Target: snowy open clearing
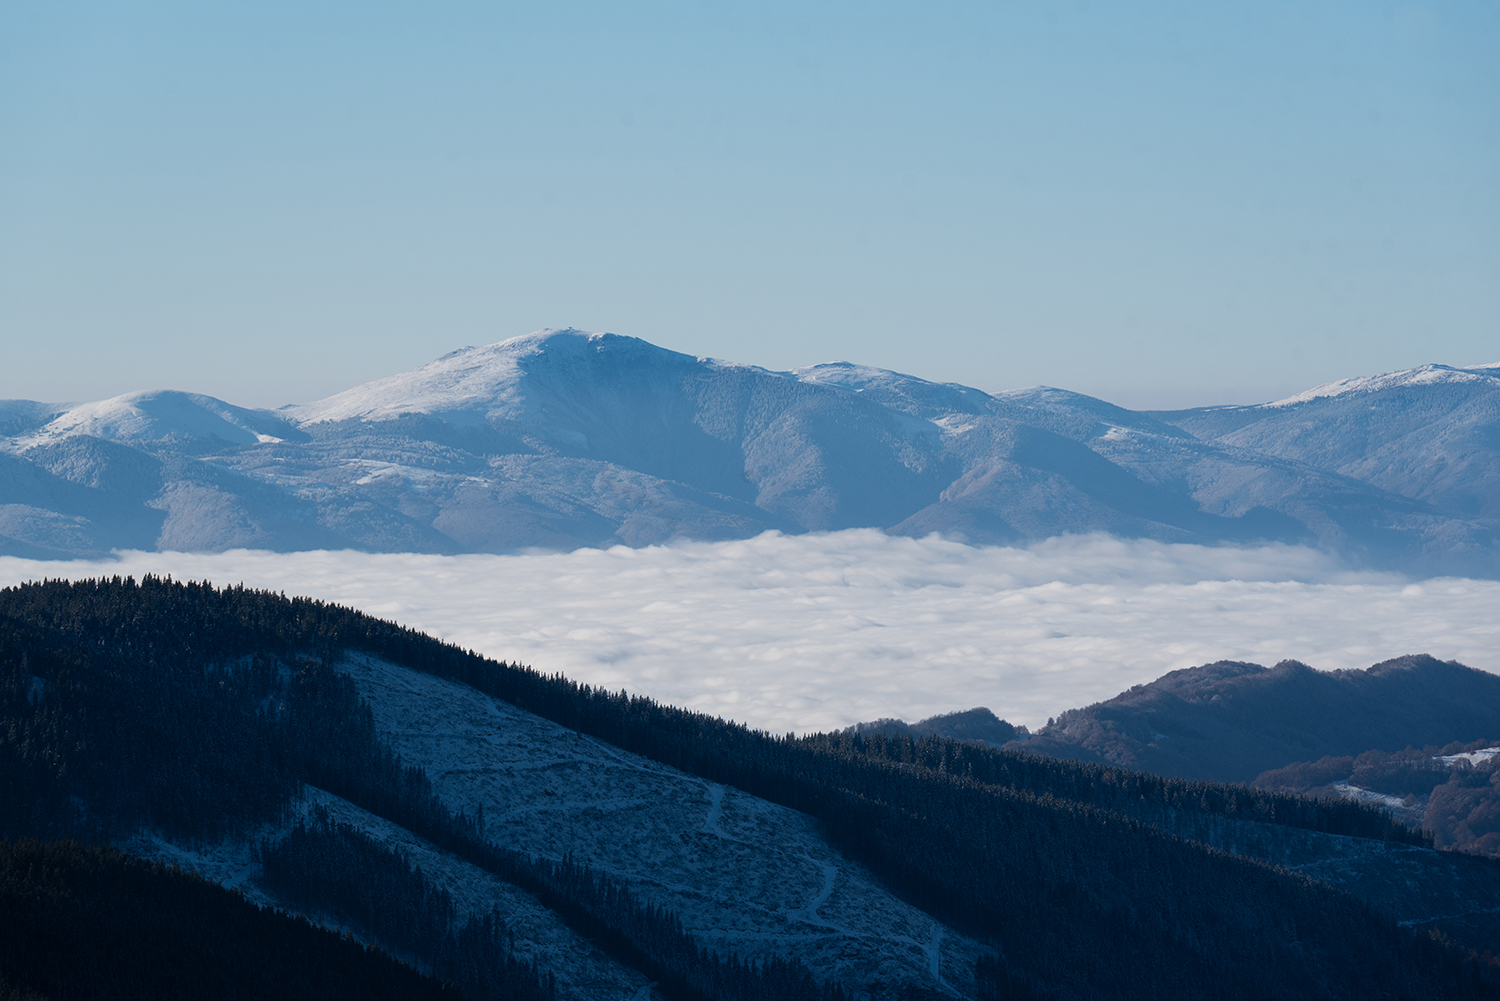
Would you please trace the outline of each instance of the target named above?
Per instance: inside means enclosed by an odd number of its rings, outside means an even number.
[[[869,872],[828,845],[812,817],[700,779],[551,723],[464,686],[356,653],[341,662],[372,706],[378,729],[406,763],[422,766],[450,807],[472,814],[482,804],[489,841],[557,861],[568,855],[624,881],[643,901],[670,908],[702,944],[756,961],[794,955],[819,977],[852,983],[919,984],[961,997],[972,990],[972,969],[983,948],[892,895]],[[392,824],[322,790],[306,787],[292,819],[219,844],[187,846],[143,830],[120,844],[136,854],[182,866],[268,905],[281,903],[262,886],[251,845],[262,837],[277,837],[316,806],[402,852],[455,898],[461,918],[498,907],[522,955],[557,973],[566,996],[601,1001],[645,996],[646,980],[586,943],[529,895]],[[343,927],[330,915],[311,915],[329,926]]]
[[[1300,547],[1229,548],[1071,536],[1023,548],[973,547],[937,539],[894,538],[870,529],[798,536],[770,533],[745,541],[505,556],[236,551],[214,554],[126,552],[113,561],[58,562],[0,558],[0,585],[41,578],[154,573],[264,588],[344,603],[488,654],[614,689],[622,688],[778,732],[826,729],[882,717],[916,718],[984,704],[1013,722],[1035,726],[1062,710],[1098,701],[1172,670],[1225,658],[1271,664],[1292,657],[1320,669],[1361,668],[1395,656],[1421,652],[1500,672],[1500,582],[1450,578],[1413,581],[1393,575],[1347,572],[1325,555]]]
[[[484,915],[497,906],[508,928],[515,934],[515,949],[522,958],[539,963],[558,976],[564,996],[585,1001],[617,1001],[635,996],[647,982],[641,974],[618,963],[568,928],[560,917],[525,892],[400,827],[320,789],[307,787],[286,825],[264,825],[250,837],[206,845],[180,845],[146,829],[120,842],[118,846],[136,855],[180,867],[240,892],[259,905],[288,906],[259,883],[261,868],[252,857],[252,843],[264,837],[278,838],[319,805],[326,809],[335,821],[352,824],[386,848],[399,850],[435,884],[452,894],[461,921],[474,914]],[[344,925],[333,915],[315,912],[308,915],[324,926],[362,936],[361,930]]]
[[[950,977],[966,990],[980,946],[891,895],[869,872],[829,847],[811,817],[669,768],[564,728],[463,686],[358,654],[344,664],[374,709],[377,727],[406,762],[422,766],[449,805],[470,811],[482,803],[490,841],[556,860],[569,854],[626,882],[644,900],[671,908],[699,940],[756,960],[793,954],[821,978],[852,982],[947,984]]]

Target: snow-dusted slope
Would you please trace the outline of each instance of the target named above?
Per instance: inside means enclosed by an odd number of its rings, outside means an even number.
[[[16,436],[25,434],[46,424],[59,413],[67,408],[62,405],[49,404],[27,400],[0,400],[0,436]]]
[[[377,725],[405,761],[423,766],[450,805],[470,811],[482,803],[490,841],[556,860],[569,854],[626,882],[643,899],[672,909],[699,940],[758,961],[789,954],[806,963],[820,980],[919,986],[930,990],[972,992],[972,969],[983,947],[896,897],[862,866],[847,859],[825,841],[812,817],[703,780],[576,733],[462,685],[415,672],[369,656],[353,655],[345,665],[374,709]]]
[[[516,383],[521,376],[520,357],[540,352],[551,330],[483,347],[464,347],[412,371],[370,382],[308,405],[286,407],[281,411],[288,419],[304,424],[357,420],[385,420],[409,414],[471,414],[483,418],[517,402]]]
[[[843,362],[835,362],[794,369],[788,374],[806,384],[835,387],[858,394],[883,406],[928,420],[959,414],[981,415],[991,413],[993,397],[979,390],[950,383],[936,383],[891,371]]]
[[[426,490],[444,510],[463,509],[453,521],[526,516],[495,493],[481,499],[465,488],[461,499],[442,490],[461,490],[458,480],[430,478],[477,472],[467,457],[482,456],[486,472],[497,457],[531,456],[524,478],[481,477],[520,486],[526,509],[556,508],[537,494],[552,494],[566,480],[569,504],[617,526],[620,492],[608,481],[593,489],[568,470],[567,459],[597,462],[651,478],[651,492],[687,497],[715,523],[726,513],[748,530],[830,528],[894,523],[949,480],[934,427],[852,394],[748,366],[731,365],[672,352],[633,338],[566,330],[545,332],[483,348],[465,349],[406,375],[356,388],[329,400],[285,411],[321,443],[344,446],[332,459],[341,466],[368,458],[373,444],[388,451],[394,439],[423,444]],[[672,519],[679,529],[641,541],[704,536],[692,517]],[[502,508],[482,517],[471,508],[496,504]],[[429,446],[461,448],[465,461],[453,464],[456,454]]]
[[[106,400],[69,407],[43,426],[18,437],[18,447],[26,448],[79,436],[136,443],[172,442],[189,448],[201,445],[223,446],[282,441],[289,438],[303,441],[306,437],[273,413],[236,407],[210,396],[173,391],[131,392]]]
[[[906,534],[942,533],[976,543],[1024,542],[1075,531],[1197,542],[1273,540],[1317,544],[1364,564],[1422,572],[1490,574],[1500,566],[1496,501],[1496,368],[1428,369],[1332,385],[1274,405],[1154,415],[1129,411],[1090,397],[1044,387],[995,394],[843,362],[778,372],[673,352],[634,338],[564,329],[456,351],[414,371],[365,384],[318,402],[267,413],[183,393],[145,393],[55,410],[18,402],[1,448],[27,465],[116,499],[121,510],[168,511],[155,545],[197,548],[338,546],[380,551],[485,552],[746,537],[770,529],[794,532],[871,526]],[[107,527],[97,505],[53,503],[32,483],[15,517],[0,517],[0,548],[76,553],[141,543]]]
[[[569,855],[626,883],[643,901],[672,910],[703,945],[754,961],[795,957],[821,981],[884,985],[897,997],[906,987],[934,993],[915,996],[973,997],[973,964],[987,949],[895,896],[864,868],[829,845],[810,816],[665,766],[577,733],[467,687],[362,654],[351,654],[341,663],[373,709],[377,730],[407,764],[422,766],[449,807],[472,816],[482,805],[488,841],[556,861]],[[143,830],[124,843],[131,852],[177,864],[240,890],[259,903],[283,904],[262,885],[252,841],[278,837],[316,805],[404,853],[454,898],[462,918],[499,907],[522,957],[537,957],[560,978],[560,997],[601,1000],[655,997],[642,977],[585,942],[535,899],[422,839],[323,790],[307,787],[295,815],[244,840],[185,847]]]
[[[461,921],[499,909],[513,935],[518,956],[543,966],[559,978],[560,997],[589,1001],[625,1001],[634,997],[649,998],[644,975],[619,963],[569,928],[560,917],[524,891],[461,859],[405,829],[319,788],[304,786],[304,794],[284,823],[264,825],[249,837],[199,845],[177,844],[150,830],[139,830],[122,839],[119,846],[135,855],[178,866],[239,892],[258,905],[278,906],[296,913],[300,908],[264,887],[253,849],[261,838],[278,839],[319,806],[326,810],[334,821],[355,826],[383,847],[404,853],[426,878],[452,895]],[[315,911],[308,916],[326,927],[358,936],[362,930],[347,926],[335,915]]]
[[[1460,368],[1434,364],[1367,377],[1351,378],[1324,384],[1287,398],[1264,405],[1265,408],[1285,408],[1312,401],[1353,394],[1370,394],[1392,389],[1446,385],[1485,384],[1500,379],[1500,362],[1488,365]]]
[[[1273,403],[1251,407],[1213,408],[1159,415],[1207,440],[1328,469],[1432,505],[1436,509],[1463,518],[1500,519],[1500,365],[1463,368],[1433,365],[1371,377],[1337,381]]]
[[[301,425],[346,421],[383,421],[410,415],[434,415],[460,423],[543,418],[583,388],[646,375],[649,382],[683,372],[749,367],[729,366],[663,349],[640,339],[605,333],[588,333],[569,328],[543,331],[485,346],[461,348],[412,371],[367,383],[308,405],[283,407],[282,415]]]

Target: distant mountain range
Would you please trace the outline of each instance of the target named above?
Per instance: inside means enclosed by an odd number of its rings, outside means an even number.
[[[1356,566],[1491,577],[1500,572],[1500,364],[1463,369],[1438,365],[1328,385],[1264,406],[1144,413],[1045,386],[994,394],[840,362],[781,372],[676,353],[633,338],[560,329],[454,352],[413,371],[360,386],[315,403],[267,412],[184,391],[143,392],[76,406],[0,401],[0,553],[45,558],[88,556],[119,548],[188,550],[341,548],[454,553],[742,538],[772,529],[793,533],[869,526],[908,536],[936,532],[972,543],[1024,543],[1066,533],[1090,532],[1198,543],[1302,542],[1335,552]]]

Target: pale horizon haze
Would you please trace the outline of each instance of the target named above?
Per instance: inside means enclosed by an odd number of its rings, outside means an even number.
[[[780,369],[842,359],[994,391],[1042,382],[1141,409],[1268,401],[1330,380],[1428,364],[1500,361],[1500,8],[1488,3],[772,4],[612,3],[503,4],[86,2],[59,6],[28,1],[0,9],[0,398],[81,401],[142,389],[181,388],[260,408],[307,401],[419,365],[456,348],[564,326],[636,336],[671,349]]]

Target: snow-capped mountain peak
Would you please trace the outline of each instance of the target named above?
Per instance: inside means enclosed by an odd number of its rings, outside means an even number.
[[[1500,366],[1434,366],[1322,386],[1278,405],[1144,414],[1066,390],[1038,387],[992,393],[842,361],[781,372],[677,352],[635,338],[568,328],[453,351],[406,373],[366,383],[317,402],[274,412],[239,408],[208,396],[177,392],[134,393],[77,407],[14,401],[0,405],[0,470],[9,492],[0,515],[0,552],[95,553],[119,547],[206,549],[238,546],[482,552],[745,537],[770,529],[792,532],[872,527],[906,535],[942,534],[976,543],[1012,544],[1068,533],[1104,532],[1181,541],[1314,543],[1373,564],[1408,570],[1493,574],[1499,545]]]
[[[478,409],[486,411],[503,400],[520,375],[519,358],[542,350],[548,336],[558,332],[542,331],[485,346],[460,348],[413,370],[360,385],[313,403],[286,407],[281,413],[300,424],[360,420],[381,420],[411,413],[427,414]]]
[[[884,406],[929,420],[953,413],[980,414],[989,412],[990,396],[982,391],[953,383],[939,383],[889,370],[839,361],[796,368],[784,374],[806,384],[829,386],[864,395]]]
[[[308,424],[353,420],[376,421],[412,414],[463,416],[480,419],[497,416],[514,416],[524,405],[520,383],[527,374],[544,372],[564,375],[603,363],[618,367],[623,363],[676,361],[700,364],[700,360],[658,347],[638,338],[566,328],[547,329],[488,345],[459,349],[411,371],[369,382],[310,404],[285,407],[281,412],[295,423]]]
[[[237,445],[281,441],[298,433],[274,413],[238,407],[210,396],[171,390],[130,392],[113,398],[71,406],[42,427],[18,439],[17,446],[25,448],[78,435],[130,442],[201,441]]]
[[[1293,406],[1322,398],[1329,398],[1355,393],[1366,393],[1401,387],[1465,383],[1500,382],[1500,363],[1490,365],[1461,368],[1438,364],[1431,364],[1412,369],[1389,372],[1373,376],[1351,378],[1323,384],[1287,398],[1262,405],[1268,408],[1280,408]]]

